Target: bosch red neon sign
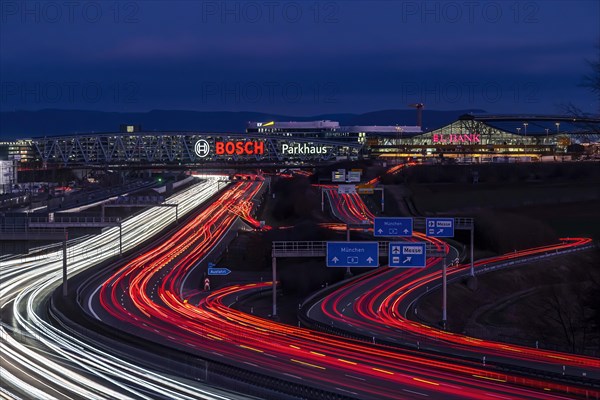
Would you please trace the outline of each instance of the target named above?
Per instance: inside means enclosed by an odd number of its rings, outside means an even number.
[[[249,141],[246,142],[242,141],[229,141],[225,142],[215,142],[215,153],[218,155],[264,155],[264,142],[260,141],[253,142]]]

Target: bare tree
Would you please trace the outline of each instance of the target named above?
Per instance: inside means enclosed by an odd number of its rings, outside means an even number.
[[[600,44],[597,45],[598,53],[598,58],[595,60],[585,60],[591,70],[587,74],[583,76],[582,80],[579,86],[587,89],[598,97],[598,114],[600,117]],[[571,102],[564,107],[566,113],[581,118],[586,117],[586,114],[578,107]],[[588,128],[597,133],[600,132],[600,129],[597,124],[591,124]]]

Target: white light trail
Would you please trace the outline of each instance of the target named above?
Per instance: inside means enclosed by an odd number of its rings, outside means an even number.
[[[125,361],[70,334],[49,324],[35,311],[62,282],[62,248],[44,255],[16,257],[0,262],[0,309],[5,313],[12,302],[13,332],[23,332],[27,343],[15,339],[7,330],[4,324],[0,325],[0,350],[2,365],[0,373],[4,395],[10,395],[14,392],[38,399],[76,398],[95,399],[151,399],[157,396],[169,398],[222,400],[233,398],[229,395],[225,396],[213,389],[201,389]],[[67,250],[68,272],[72,275],[94,266],[119,254],[119,227],[112,227],[89,239],[69,245]],[[152,207],[122,222],[122,238],[123,252],[133,249],[175,221],[175,207]],[[205,176],[206,181],[195,185],[167,199],[167,203],[178,204],[178,215],[183,216],[205,202],[224,186],[221,176]]]

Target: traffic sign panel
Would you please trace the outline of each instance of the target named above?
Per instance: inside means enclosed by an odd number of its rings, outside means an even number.
[[[231,273],[231,271],[227,268],[219,268],[209,267],[208,270],[208,275],[227,275]]]
[[[360,182],[361,178],[361,172],[353,171],[349,171],[346,176],[347,182]]]
[[[389,245],[389,250],[388,254],[390,267],[399,267],[412,268],[416,267],[421,268],[425,267],[426,263],[426,243],[408,242],[391,242]]]
[[[327,267],[377,267],[379,264],[378,242],[327,242]]]
[[[356,192],[356,187],[355,185],[345,184],[341,184],[339,185],[338,186],[338,193],[341,194],[355,194]]]
[[[426,235],[433,237],[454,237],[454,218],[426,218]]]
[[[345,182],[346,179],[345,170],[340,170],[336,171],[332,171],[332,182]]]
[[[412,236],[413,232],[413,222],[412,218],[388,218],[376,217],[374,220],[374,236],[379,237],[391,237],[408,236]]]

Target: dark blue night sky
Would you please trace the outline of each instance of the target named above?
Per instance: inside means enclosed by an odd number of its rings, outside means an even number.
[[[476,108],[496,113],[561,113],[561,107],[570,102],[587,112],[598,112],[598,98],[578,85],[589,70],[586,60],[598,59],[600,9],[598,1],[384,1],[91,1],[55,2],[2,0],[0,37],[1,55],[2,111],[58,108],[132,112],[160,109],[256,111],[295,115],[366,111],[406,107],[409,103],[424,102],[428,109],[446,110]]]

